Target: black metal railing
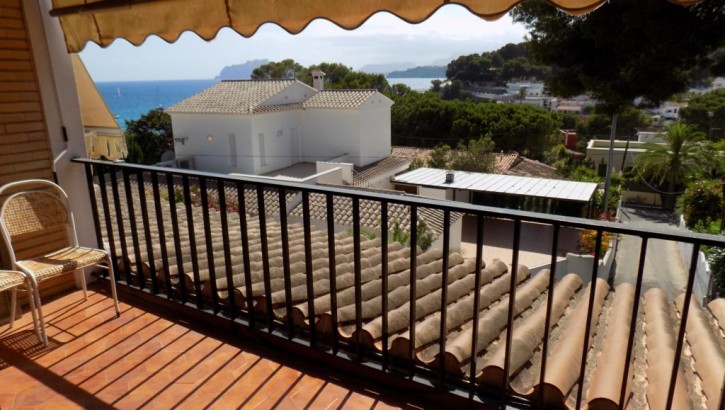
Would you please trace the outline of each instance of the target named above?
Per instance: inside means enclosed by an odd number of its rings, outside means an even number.
[[[672,407],[687,330],[698,253],[702,246],[725,246],[724,238],[665,229],[640,229],[624,224],[477,206],[470,204],[257,178],[231,176],[185,170],[74,159],[85,166],[97,241],[111,252],[120,285],[242,325],[253,332],[272,335],[277,339],[303,345],[305,351],[337,358],[387,377],[404,379],[436,391],[467,399],[470,405],[503,404],[524,407],[552,406],[545,394],[551,349],[550,336],[558,331],[552,316],[557,278],[568,272],[557,272],[562,234],[594,231],[593,261],[600,261],[605,233],[642,238],[634,284],[634,303],[628,331],[624,368],[614,403],[623,409],[632,382],[638,318],[643,315],[640,304],[647,251],[653,239],[694,244],[678,326],[673,334],[676,342],[667,393],[667,408]],[[543,336],[532,354],[541,357],[528,385],[539,387],[526,393],[511,383],[525,370],[512,364],[515,324],[535,308],[525,306],[523,314],[516,305],[520,277],[530,270],[519,264],[524,224],[546,225],[551,236],[544,239],[550,262],[545,288],[536,299],[545,313]],[[482,291],[493,282],[484,283],[484,235],[488,226],[498,220],[513,221],[510,280],[500,296],[482,306]],[[578,408],[584,405],[585,381],[597,361],[591,355],[594,332],[601,333],[595,311],[600,264],[594,262],[590,271],[579,274],[582,282],[579,299],[586,310],[583,347],[574,385],[563,392],[568,403]],[[455,216],[465,214],[465,229],[474,229],[473,286],[466,295],[473,299],[469,318],[449,326],[448,311],[464,297],[449,293],[463,276],[454,272],[450,247]],[[496,309],[496,303],[507,306],[504,325],[492,345],[504,346],[502,376],[496,384],[477,379],[483,362],[494,347],[478,348],[483,327],[480,318]],[[419,223],[424,208],[442,219],[435,262],[421,259]],[[452,372],[448,360],[451,335],[467,334],[470,328],[470,357],[460,359],[460,372]],[[437,317],[438,335],[422,346],[417,346],[418,327]],[[417,276],[432,263],[439,263],[438,290]],[[423,291],[440,298],[423,320],[419,303]],[[402,235],[400,230],[390,230],[407,214],[407,248],[393,243]],[[363,339],[368,325],[379,318],[381,333],[366,344]],[[390,351],[396,340],[408,338],[404,354]],[[362,205],[379,209],[374,218],[363,221]],[[380,241],[366,239],[367,224],[381,227],[373,233]],[[391,272],[391,256],[406,263]],[[392,301],[392,296],[407,295],[407,301]],[[400,313],[391,325],[391,309]],[[604,277],[612,282],[618,271]],[[434,360],[421,359],[423,352]]]

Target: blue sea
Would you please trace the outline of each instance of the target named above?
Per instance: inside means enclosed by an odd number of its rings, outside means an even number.
[[[121,128],[125,129],[125,120],[136,120],[153,108],[167,108],[215,84],[217,80],[206,79],[208,80],[180,80],[146,81],[100,82],[95,83],[112,113],[116,116],[116,120]],[[423,91],[429,89],[434,78],[392,78],[388,80],[390,84],[403,83],[415,90]]]
[[[153,108],[167,108],[191,96],[216,83],[216,80],[164,80],[166,81],[102,82],[95,83],[112,113],[116,116],[116,120],[122,128],[125,128],[125,120],[136,120]]]

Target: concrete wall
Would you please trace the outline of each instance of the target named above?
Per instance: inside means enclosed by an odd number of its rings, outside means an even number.
[[[433,198],[438,199],[444,199],[442,200],[448,199],[447,191],[449,190],[443,189],[432,188],[420,186],[418,195],[425,197]]]
[[[196,169],[213,172],[255,174],[256,169],[255,165],[254,148],[251,138],[251,128],[249,116],[234,115],[190,114],[172,114],[172,126],[174,134],[174,148],[176,157],[193,156]],[[234,136],[235,153],[230,151],[230,135]],[[237,157],[236,166],[232,162],[233,155]],[[213,137],[211,141],[207,140],[209,136]]]
[[[712,277],[707,259],[703,252],[699,252],[693,287],[694,296],[696,296],[700,304],[704,306],[708,302],[712,284]],[[684,267],[689,272],[692,257],[693,245],[688,243],[678,242],[680,253]],[[684,231],[689,231],[682,216],[680,216],[679,228]]]
[[[359,146],[360,158],[356,164],[363,166],[388,157],[391,153],[391,105],[390,100],[380,94],[375,94],[366,101],[360,109],[359,134],[360,138],[358,142]]]
[[[300,136],[300,116],[303,112],[296,111],[286,111],[255,115],[250,117],[252,149],[254,156],[254,174],[262,174],[286,167],[298,162],[301,157],[303,140]]]
[[[346,184],[351,185],[353,184],[353,165],[349,163],[332,162],[320,161],[316,161],[316,172],[319,173],[335,168],[340,169],[341,177],[341,181]]]
[[[357,111],[349,110],[307,109],[302,116],[302,156],[304,161],[313,162],[320,161],[346,154],[348,154],[351,162],[358,166],[361,165],[359,160],[360,118]]]

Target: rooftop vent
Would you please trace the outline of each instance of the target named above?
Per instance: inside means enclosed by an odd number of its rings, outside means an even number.
[[[452,183],[454,182],[455,174],[453,171],[447,171],[445,177],[445,183]]]

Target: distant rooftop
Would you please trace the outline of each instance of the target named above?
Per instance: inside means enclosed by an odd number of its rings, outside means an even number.
[[[331,108],[354,109],[359,107],[370,97],[374,95],[377,91],[373,89],[361,89],[357,90],[323,90],[318,92],[303,103],[303,108]],[[380,103],[382,103],[384,97],[387,101],[387,98],[381,95]]]
[[[278,93],[296,83],[302,83],[296,80],[224,80],[166,109],[167,113],[211,113],[234,114],[249,114],[259,107],[262,103]],[[315,90],[310,87],[311,92]]]
[[[378,92],[373,89],[339,90],[326,90],[318,91],[297,80],[224,80],[190,97],[167,109],[167,113],[222,114],[256,114],[303,109],[321,108],[336,109],[356,109]],[[295,84],[309,88],[309,98],[301,102],[282,104],[272,104],[266,103],[269,99]],[[372,102],[381,104],[385,100],[390,101],[381,94],[379,99]]]
[[[454,181],[450,183],[445,183],[447,170],[431,168],[419,168],[410,172],[395,177],[394,182],[438,188],[451,188],[512,195],[540,197],[555,199],[584,202],[589,200],[596,189],[598,184],[561,180],[536,178],[458,171],[454,171]]]

